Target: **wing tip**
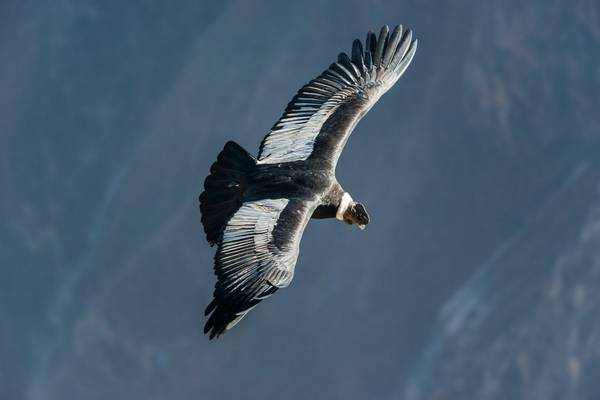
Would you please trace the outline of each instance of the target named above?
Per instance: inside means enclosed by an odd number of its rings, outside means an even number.
[[[204,334],[208,334],[210,340],[216,337],[217,338],[223,334],[227,328],[227,326],[230,322],[226,312],[217,304],[217,300],[215,297],[209,305],[205,311],[205,315],[211,314],[204,326],[203,330]]]
[[[214,298],[205,311],[205,315],[210,315],[203,329],[204,334],[208,334],[210,340],[219,337],[232,328],[250,311],[259,303],[261,299],[253,299],[248,306],[240,308],[238,302],[228,303],[218,302],[216,297]]]
[[[381,66],[383,60],[384,52],[386,49],[389,36],[389,29],[388,25],[383,25],[380,31],[379,35],[376,40],[377,42],[375,47],[375,51],[373,59],[374,64],[378,67]]]
[[[367,32],[364,49],[361,53],[361,60],[364,63],[359,62],[359,57],[355,54],[358,47],[356,42],[361,40],[355,39],[352,46],[353,52],[352,62],[360,69],[370,69],[370,64],[379,69],[398,66],[413,47],[416,49],[418,42],[412,39],[413,34],[413,30],[409,28],[404,28],[402,24],[396,24],[390,33],[390,27],[386,24],[381,27],[378,37],[371,29]]]

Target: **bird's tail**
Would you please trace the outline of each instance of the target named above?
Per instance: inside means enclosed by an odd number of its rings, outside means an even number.
[[[205,179],[204,189],[199,198],[202,223],[209,243],[213,245],[218,241],[222,230],[229,219],[240,207],[243,200],[242,196],[247,184],[247,174],[256,166],[256,159],[235,142],[230,141],[225,144],[224,148],[219,154],[216,162],[210,167],[210,175]]]

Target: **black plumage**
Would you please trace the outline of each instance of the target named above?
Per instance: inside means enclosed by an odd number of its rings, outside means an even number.
[[[401,76],[412,60],[417,46],[410,30],[403,32],[401,27],[396,27],[390,36],[388,26],[383,26],[378,37],[369,31],[364,47],[358,39],[353,42],[351,56],[341,53],[333,64],[318,77],[302,87],[287,106],[284,113],[261,142],[258,157],[255,158],[234,142],[228,142],[211,168],[200,197],[202,220],[208,243],[218,245],[214,266],[217,279],[213,299],[206,309],[207,320],[205,331],[212,339],[234,325],[252,308],[279,289],[288,286],[293,277],[302,233],[311,218],[335,218],[363,228],[370,221],[364,205],[353,201],[336,180],[335,169],[343,147],[358,121]]]

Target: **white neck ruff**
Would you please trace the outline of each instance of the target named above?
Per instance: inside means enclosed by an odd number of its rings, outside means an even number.
[[[344,214],[353,202],[352,198],[349,194],[349,193],[345,192],[338,207],[336,214],[336,219],[343,221],[343,216]]]

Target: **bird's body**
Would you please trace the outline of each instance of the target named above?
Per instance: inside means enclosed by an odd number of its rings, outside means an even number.
[[[334,177],[324,168],[319,168],[317,163],[307,162],[287,162],[289,163],[265,164],[257,164],[255,169],[248,174],[249,178],[249,187],[246,193],[247,199],[258,198],[265,198],[265,196],[295,198],[308,201],[317,200],[315,197],[321,196],[336,182]]]
[[[370,219],[363,205],[354,201],[338,182],[335,176],[337,161],[350,134],[360,119],[399,78],[411,62],[416,50],[416,43],[410,30],[403,33],[399,26],[390,34],[385,26],[378,37],[369,32],[364,51],[360,41],[354,40],[351,58],[344,54],[321,75],[303,87],[288,105],[284,114],[261,143],[258,158],[254,157],[234,142],[228,142],[211,168],[211,173],[205,180],[205,191],[199,196],[202,221],[209,243],[219,245],[215,257],[215,271],[217,278],[213,300],[205,310],[210,316],[204,329],[212,337],[219,335],[237,323],[251,308],[280,288],[288,286],[293,277],[301,236],[310,218],[334,218],[364,228]]]

